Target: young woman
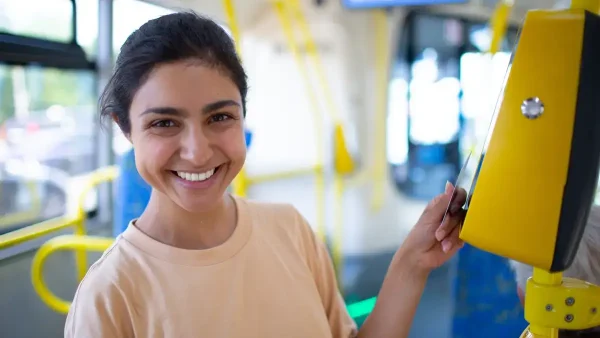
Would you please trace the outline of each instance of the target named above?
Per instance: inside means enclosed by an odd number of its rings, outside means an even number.
[[[449,259],[462,245],[458,237],[459,210],[466,197],[463,190],[451,208],[451,216],[442,224],[442,218],[451,199],[450,187],[430,203],[392,261],[373,312],[358,332],[339,293],[329,255],[302,216],[290,205],[258,203],[228,195],[226,189],[243,166],[246,154],[244,135],[245,101],[247,90],[246,76],[229,35],[214,22],[191,13],[177,13],[151,20],[130,36],[121,49],[114,74],[101,99],[101,114],[113,119],[132,143],[137,167],[141,175],[153,188],[149,204],[139,219],[133,220],[111,248],[92,266],[77,291],[66,322],[65,337],[209,337],[310,338],[333,337],[406,337],[429,272]]]

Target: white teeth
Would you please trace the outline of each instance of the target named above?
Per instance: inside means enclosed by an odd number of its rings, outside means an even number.
[[[178,171],[177,174],[180,178],[190,181],[202,181],[206,180],[211,177],[214,173],[216,169],[212,169],[208,171],[203,173],[194,173],[184,172]]]

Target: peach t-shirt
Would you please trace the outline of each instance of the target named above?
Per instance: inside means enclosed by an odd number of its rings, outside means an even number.
[[[65,337],[81,338],[158,337],[197,337],[226,338],[230,337],[291,338],[352,337],[356,335],[356,326],[348,314],[338,289],[331,261],[325,247],[296,209],[288,205],[259,203],[237,198],[238,224],[232,236],[221,246],[205,250],[184,250],[157,242],[130,224],[128,228],[91,268],[79,286],[66,321]]]

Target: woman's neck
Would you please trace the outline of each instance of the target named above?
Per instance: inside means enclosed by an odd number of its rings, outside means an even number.
[[[224,243],[233,234],[237,223],[237,214],[235,202],[229,194],[225,194],[215,205],[211,210],[200,213],[192,213],[182,208],[162,193],[153,189],[149,203],[144,212],[135,223],[136,227],[149,236],[162,243],[178,248],[194,250],[208,249]]]

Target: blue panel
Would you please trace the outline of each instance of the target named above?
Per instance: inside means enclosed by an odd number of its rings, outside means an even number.
[[[427,5],[435,5],[450,4],[467,3],[469,0],[342,0],[343,5],[348,8],[354,8],[352,9],[363,8],[374,8],[391,7],[404,6]]]
[[[143,179],[138,172],[135,163],[134,151],[130,150],[120,159],[119,164],[120,173],[116,183],[116,193],[114,207],[114,214],[113,233],[115,237],[125,230],[129,222],[133,219],[139,217],[144,210],[150,198],[151,188]]]
[[[116,182],[116,195],[114,199],[114,205],[113,234],[116,237],[125,230],[131,220],[139,217],[144,210],[150,198],[151,192],[151,188],[143,179],[138,172],[135,163],[134,151],[130,150],[120,159],[119,163],[120,175]],[[248,149],[252,140],[252,132],[246,128],[245,132],[246,146]]]
[[[443,164],[445,157],[445,145],[441,145],[423,145],[415,147],[417,165],[421,166],[426,165],[436,165]]]
[[[483,251],[466,244],[464,248],[460,250],[456,283],[454,289],[454,296],[455,306],[453,322],[453,338],[496,338],[519,337],[523,331],[527,327],[522,306],[517,295],[515,277],[506,259]]]

